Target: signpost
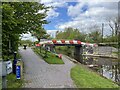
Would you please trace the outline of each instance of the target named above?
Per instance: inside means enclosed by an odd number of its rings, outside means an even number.
[[[21,79],[21,67],[18,63],[16,66],[16,77],[17,79]]]
[[[7,68],[7,74],[13,73],[12,72],[12,61],[7,61],[5,62],[7,67],[6,70]]]
[[[2,88],[7,88],[7,84],[6,79],[7,74],[13,73],[12,72],[12,62],[10,61],[3,61],[1,62],[0,63],[0,76],[2,76]]]
[[[7,67],[6,63],[3,62],[1,63],[2,67],[2,88],[7,88],[6,75],[7,77]]]

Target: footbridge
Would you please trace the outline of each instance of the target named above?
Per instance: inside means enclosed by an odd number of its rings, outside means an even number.
[[[56,46],[74,46],[75,47],[74,52],[74,58],[78,61],[82,63],[83,61],[82,55],[83,53],[83,47],[89,47],[93,48],[98,46],[98,45],[94,43],[95,44],[82,42],[79,40],[46,40],[48,41],[44,41],[38,42],[40,43],[35,45],[38,46],[42,46],[48,49],[50,49],[51,52],[55,47]]]
[[[93,47],[99,46],[98,45],[94,43],[95,44],[87,43],[89,42],[84,43],[86,42],[82,42],[79,40],[49,40],[47,41],[43,41],[38,43],[41,45],[45,44],[43,45],[49,45],[62,46],[86,46],[84,45],[88,46]]]

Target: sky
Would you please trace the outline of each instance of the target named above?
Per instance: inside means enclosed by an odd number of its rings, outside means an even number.
[[[63,31],[65,27],[66,28],[69,27],[78,28],[81,32],[88,33],[90,32],[90,28],[95,26],[96,24],[100,29],[101,27],[103,22],[104,24],[104,35],[110,35],[111,33],[111,29],[108,24],[109,20],[111,20],[111,25],[113,25],[112,19],[113,21],[118,15],[118,1],[120,0],[83,0],[85,1],[81,0],[41,0],[40,3],[42,3],[46,5],[47,6],[51,6],[55,8],[48,9],[50,10],[47,13],[48,16],[46,18],[47,21],[50,21],[50,23],[43,26],[47,32],[49,34],[53,37],[55,37],[56,31]],[[26,38],[28,36],[29,39],[30,35],[31,34],[27,35],[26,34]]]

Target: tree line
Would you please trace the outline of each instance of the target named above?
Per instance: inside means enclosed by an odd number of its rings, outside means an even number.
[[[101,29],[97,26],[96,25],[90,28],[90,30],[92,32],[86,33],[84,33],[78,29],[70,27],[64,29],[64,31],[57,31],[56,34],[56,39],[64,39],[69,40],[70,39],[79,40],[83,42],[97,43],[108,42],[118,42],[118,35],[116,34],[112,35],[114,34],[104,37],[102,35]]]

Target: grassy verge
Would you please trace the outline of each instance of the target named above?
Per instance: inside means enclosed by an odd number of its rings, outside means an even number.
[[[23,80],[21,79],[22,80],[18,80],[17,81],[16,76],[15,74],[10,74],[8,75],[7,76],[7,88],[22,88]]]
[[[112,53],[118,55],[120,53],[118,52],[114,52]]]
[[[45,61],[49,64],[64,64],[63,60],[59,58],[54,54],[50,52],[47,52],[47,56],[45,56],[45,50],[42,49],[40,54],[40,50],[37,48],[33,48],[34,52],[35,52],[41,56],[42,56]]]
[[[24,80],[23,80],[23,74],[22,74],[21,79],[19,80],[16,79],[16,75],[12,73],[7,75],[7,88],[22,88],[22,84],[24,83]],[[19,53],[18,52],[16,57],[17,57],[17,59],[20,59],[21,57]],[[12,59],[9,59],[13,61],[13,58]],[[23,63],[22,63],[22,66],[23,66]],[[22,73],[23,73],[23,72]]]
[[[113,82],[112,81],[102,77],[96,73],[81,65],[77,65],[71,69],[71,77],[75,83],[78,88],[118,88],[118,85]]]

